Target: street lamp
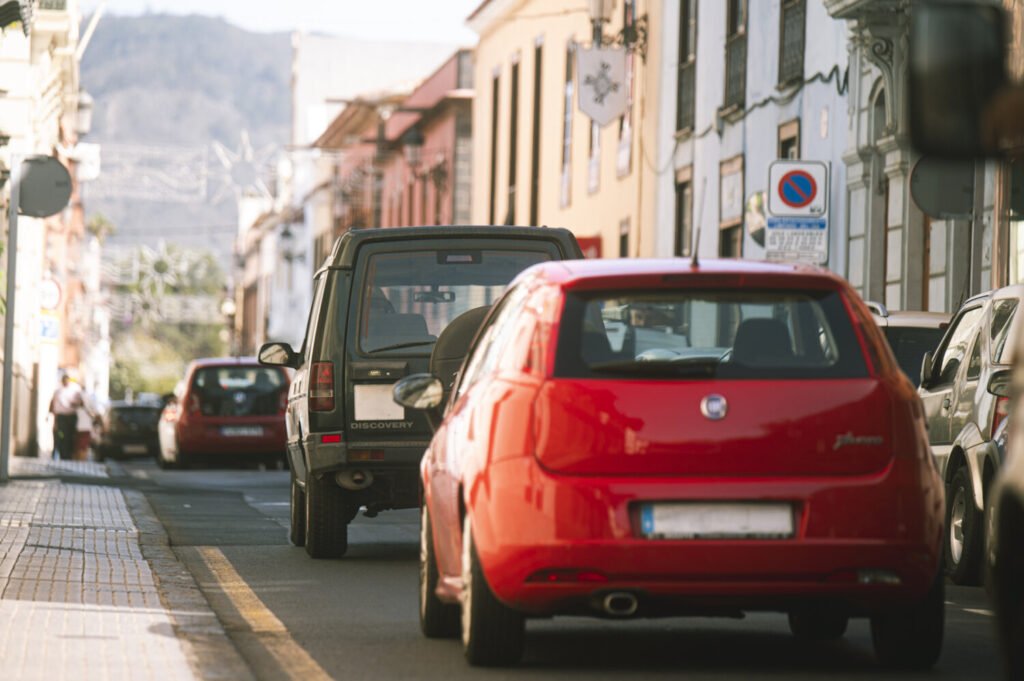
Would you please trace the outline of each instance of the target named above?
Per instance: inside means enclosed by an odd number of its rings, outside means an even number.
[[[400,138],[406,163],[412,169],[414,173],[418,170],[422,162],[422,152],[424,143],[424,139],[418,125],[414,125],[404,132]]]

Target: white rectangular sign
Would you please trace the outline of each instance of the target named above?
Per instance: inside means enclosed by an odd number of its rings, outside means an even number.
[[[769,216],[766,221],[765,238],[766,259],[788,262],[800,262],[823,265],[828,261],[828,237],[827,220],[823,218],[781,218]]]

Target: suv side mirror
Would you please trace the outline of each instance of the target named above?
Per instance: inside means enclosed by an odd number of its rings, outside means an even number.
[[[943,158],[972,158],[996,155],[1019,145],[1024,132],[1021,113],[1022,96],[1007,86],[1005,16],[1000,7],[965,1],[937,2],[927,0],[916,3],[911,11],[909,58],[909,96],[910,130],[913,144],[920,152]]]
[[[262,364],[272,366],[281,366],[293,368],[297,368],[297,363],[298,356],[288,343],[280,342],[270,342],[262,345],[257,355],[258,361]]]
[[[1011,396],[1012,374],[1012,370],[1003,370],[995,373],[990,378],[987,388],[988,392],[999,397],[1009,398]]]
[[[926,351],[923,356],[920,374],[920,379],[919,383],[920,387],[927,387],[930,382],[931,374],[931,368],[933,357],[932,351]]]

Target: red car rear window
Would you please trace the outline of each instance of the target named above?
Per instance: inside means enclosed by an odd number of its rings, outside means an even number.
[[[280,394],[286,387],[286,377],[280,369],[270,367],[231,365],[227,366],[203,367],[196,370],[192,379],[190,391],[192,396],[198,399],[200,413],[205,415],[236,416],[252,416],[277,414]]]
[[[599,378],[710,378],[729,379],[784,378],[806,379],[863,377],[869,375],[855,332],[838,291],[725,289],[621,290],[568,295],[560,328],[555,373],[562,377]]]

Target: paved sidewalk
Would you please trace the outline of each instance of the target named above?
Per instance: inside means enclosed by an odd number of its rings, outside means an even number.
[[[140,492],[119,488],[105,464],[11,457],[11,482],[0,484],[0,678],[16,681],[69,679],[142,680],[243,679],[252,678],[187,571],[168,548],[165,533]]]

